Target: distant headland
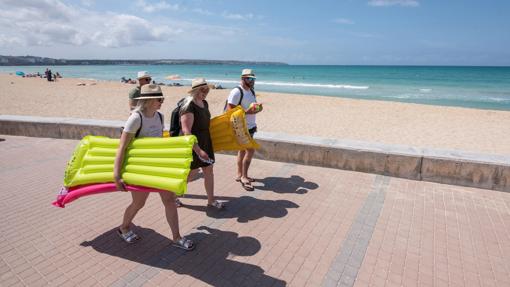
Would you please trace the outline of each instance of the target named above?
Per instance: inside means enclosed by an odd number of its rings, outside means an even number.
[[[128,60],[106,59],[102,60],[94,59],[56,59],[44,57],[30,56],[6,56],[0,55],[0,66],[29,66],[52,65],[170,65],[174,64],[203,65],[211,64],[216,65],[288,65],[287,63],[277,62],[238,61],[232,60],[212,60],[190,59],[168,59],[146,60]]]

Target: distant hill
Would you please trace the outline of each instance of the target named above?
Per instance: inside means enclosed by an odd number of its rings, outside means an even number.
[[[275,62],[238,61],[224,60],[212,60],[190,59],[170,59],[148,60],[104,60],[84,59],[80,60],[74,59],[57,59],[33,56],[4,56],[0,55],[0,66],[7,66],[48,65],[127,65],[131,64],[136,65],[162,65],[181,64],[202,65],[206,64],[225,65],[288,65],[287,63]]]

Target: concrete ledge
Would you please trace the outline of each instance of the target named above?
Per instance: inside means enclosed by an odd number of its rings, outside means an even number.
[[[398,145],[388,145],[358,141],[330,139],[290,135],[276,133],[260,132],[254,137],[261,145],[261,149],[256,152],[255,156],[261,159],[302,164],[380,174],[395,177],[488,189],[510,192],[510,156],[478,154],[454,150],[443,150],[421,149]],[[88,134],[101,135],[111,137],[119,137],[123,121],[108,121],[84,119],[36,117],[0,115],[0,134],[4,134],[24,136],[79,139]]]
[[[80,139],[89,134],[100,135],[111,137],[120,137],[121,129],[125,122],[119,121],[110,121],[85,119],[67,118],[45,117],[16,116],[6,115],[0,115],[0,134],[4,134],[24,136],[39,137],[61,138],[70,139]]]

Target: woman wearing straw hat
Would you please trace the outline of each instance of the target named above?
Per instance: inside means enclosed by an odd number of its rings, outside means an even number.
[[[121,170],[125,156],[126,148],[134,137],[162,137],[164,122],[163,115],[158,112],[164,100],[161,89],[158,85],[148,84],[141,87],[140,95],[135,97],[137,103],[136,107],[127,121],[121,136],[119,146],[115,160],[114,167],[114,179],[118,190],[127,191],[121,178]],[[175,194],[171,192],[159,192],[162,202],[165,207],[166,217],[173,236],[173,245],[186,250],[192,250],[195,246],[192,241],[181,236],[179,230],[178,215],[175,201],[176,199]],[[127,243],[133,243],[141,239],[131,228],[132,221],[137,213],[144,205],[150,193],[140,192],[131,192],[132,198],[131,204],[126,208],[121,226],[117,230],[120,237]]]
[[[194,178],[200,167],[204,175],[204,186],[207,194],[208,206],[218,209],[222,209],[224,204],[214,199],[214,176],[213,171],[214,155],[211,137],[210,138],[209,127],[211,116],[208,108],[208,104],[205,99],[210,90],[210,86],[204,78],[197,78],[192,80],[192,88],[187,92],[191,95],[185,98],[180,110],[180,117],[183,135],[196,135],[199,144],[195,144],[193,148],[193,161],[191,164],[191,170],[189,178]]]

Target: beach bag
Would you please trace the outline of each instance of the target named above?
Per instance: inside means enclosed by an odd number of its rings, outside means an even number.
[[[244,96],[243,89],[239,86],[235,87],[240,91],[240,99],[238,104],[236,105],[241,105],[242,100]],[[227,110],[228,100],[228,98],[225,102],[225,103],[223,111],[225,112]],[[255,96],[255,93],[253,89],[250,89],[254,96]]]
[[[182,98],[182,99],[178,101],[177,106],[173,109],[171,113],[170,124],[170,128],[169,133],[171,137],[179,136],[181,130],[180,115],[180,110],[185,98]]]

